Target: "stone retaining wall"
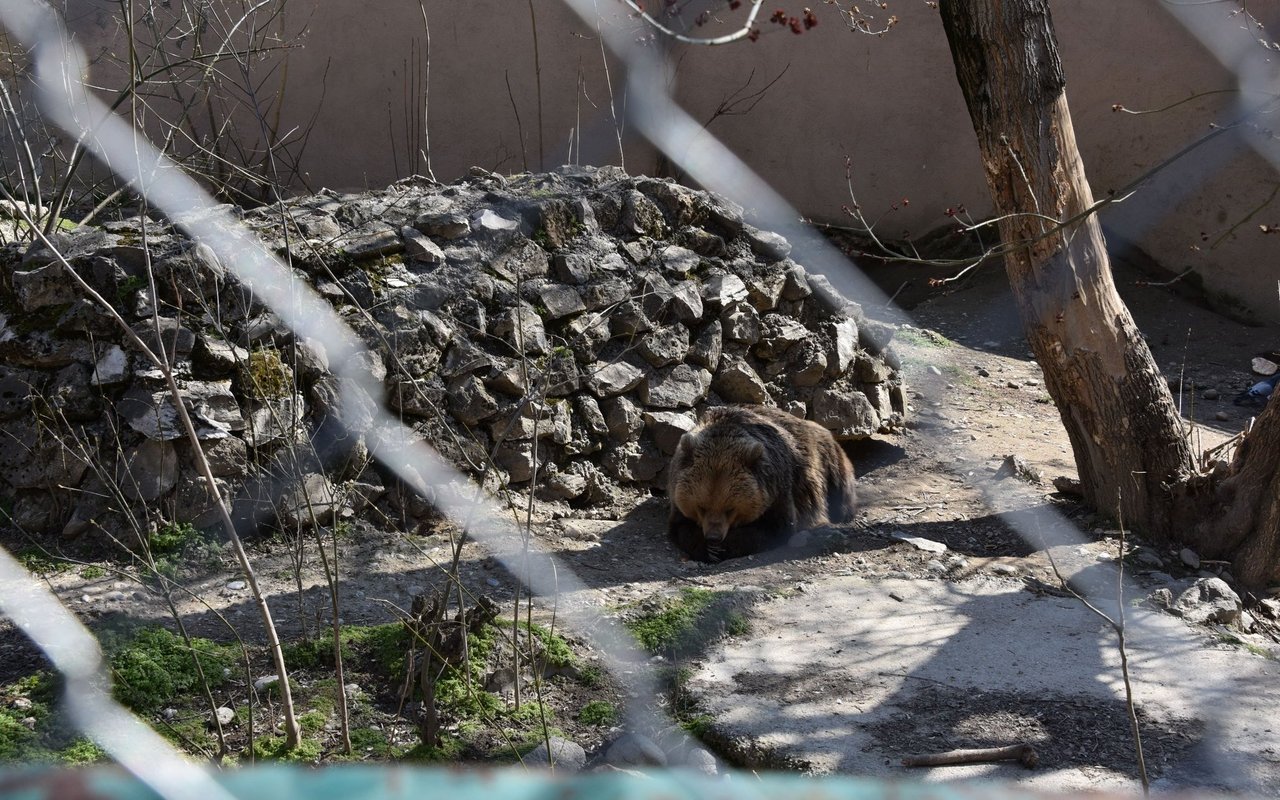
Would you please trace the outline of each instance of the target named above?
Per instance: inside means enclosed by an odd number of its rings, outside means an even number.
[[[743,223],[741,210],[710,195],[661,180],[630,177],[613,168],[567,168],[557,173],[505,177],[481,171],[448,187],[416,177],[364,195],[319,194],[244,213],[242,218],[336,308],[374,353],[367,366],[387,387],[385,400],[455,464],[496,486],[535,487],[539,498],[577,506],[618,505],[630,491],[664,486],[668,457],[703,405],[725,403],[770,403],[819,422],[844,440],[893,431],[904,423],[904,390],[896,362],[885,349],[892,332],[790,258],[786,240]],[[322,352],[297,339],[220,264],[211,252],[162,221],[134,218],[59,234],[57,244],[73,265],[157,349],[163,341],[217,477],[252,520],[268,508],[288,522],[352,514],[374,501],[427,513],[420,501],[408,503],[370,463],[356,409],[350,426],[333,424],[339,391]],[[10,278],[0,297],[0,493],[13,500],[13,519],[28,531],[79,534],[97,525],[116,529],[148,507],[154,520],[208,522],[208,502],[160,372],[131,347],[108,316],[81,296],[46,249],[11,246],[2,253]],[[146,264],[153,265],[157,297],[151,297]]]

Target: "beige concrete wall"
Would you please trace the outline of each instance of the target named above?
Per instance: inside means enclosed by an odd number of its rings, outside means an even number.
[[[453,180],[473,164],[508,173],[566,162],[619,163],[619,151],[596,33],[555,0],[533,0],[539,50],[535,59],[529,4],[504,0],[428,0],[430,83],[426,82],[427,40],[419,4],[406,0],[289,0],[287,26],[308,30],[288,56],[281,126],[311,126],[303,161],[306,183],[313,188],[375,187],[412,172],[424,172],[428,130],[432,168],[439,179]],[[806,215],[834,222],[849,199],[844,174],[845,156],[851,157],[858,200],[886,236],[917,235],[946,222],[942,209],[962,203],[977,216],[990,210],[977,149],[937,14],[922,2],[895,1],[888,9],[902,21],[884,38],[852,34],[827,7],[814,3],[822,24],[800,37],[770,27],[758,43],[675,51],[673,83],[684,106],[702,120],[755,73],[752,89],[788,69],[750,114],[716,118],[710,127]],[[1164,113],[1136,116],[1112,112],[1112,105],[1155,109],[1203,92],[1234,87],[1233,77],[1156,3],[1137,0],[1059,0],[1053,5],[1076,130],[1096,195],[1120,188],[1229,116],[1234,97],[1218,94],[1193,100]],[[1169,169],[1102,219],[1111,231],[1137,243],[1173,272],[1195,268],[1211,291],[1233,295],[1261,318],[1280,322],[1280,237],[1261,234],[1258,224],[1280,222],[1280,202],[1240,224],[1270,198],[1278,175],[1246,145],[1245,134],[1230,133]],[[627,135],[626,168],[633,173],[651,172],[658,161],[644,144]],[[615,108],[621,116],[625,103],[619,66],[611,61]],[[598,0],[603,13],[624,16],[615,0]],[[66,0],[82,8],[115,6],[102,0]],[[91,29],[99,40],[110,41],[110,25]],[[890,213],[888,207],[905,196],[911,205]]]

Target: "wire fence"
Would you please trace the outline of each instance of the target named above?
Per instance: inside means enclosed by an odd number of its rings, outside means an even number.
[[[157,148],[83,87],[83,60],[50,7],[34,0],[16,0],[0,5],[0,22],[31,49],[39,106],[45,120],[59,127],[146,198],[149,205],[180,223],[186,234],[207,248],[278,315],[295,334],[318,344],[341,379],[347,404],[364,408],[364,398],[382,395],[359,353],[363,347],[341,317]],[[751,224],[782,234],[794,244],[793,258],[865,305],[887,306],[897,322],[911,319],[839,252],[745,164],[675,103],[665,82],[659,49],[637,45],[632,27],[604,14],[593,0],[565,0],[587,26],[599,30],[612,53],[626,65],[628,112],[632,124],[696,183],[751,208]],[[63,699],[76,725],[113,758],[164,798],[237,796],[236,788],[216,781],[111,698],[100,649],[92,634],[9,554],[0,549],[0,610],[39,646],[65,680]],[[440,456],[397,416],[379,405],[367,436],[371,453],[406,484],[432,497],[442,511],[477,538],[540,599],[590,591],[558,555],[533,541],[511,522],[510,514]],[[560,607],[568,626],[594,643],[635,701],[628,705],[628,727],[654,727],[662,705],[655,675],[634,665],[646,662],[632,641],[585,608],[570,605]],[[1222,17],[1207,13],[1205,4],[1168,4],[1164,6],[1241,75],[1242,95],[1269,89],[1271,72],[1265,54],[1230,32],[1220,34]],[[1149,615],[1136,611],[1128,621],[1130,646],[1177,654],[1197,648],[1197,638],[1185,630],[1149,624]],[[1219,733],[1239,724],[1231,687],[1214,685],[1215,675],[1197,675],[1198,713]],[[1047,505],[1002,515],[1036,549],[1043,531],[1075,529]],[[1116,607],[1113,578],[1084,585],[1085,598],[1100,608]],[[1231,770],[1231,759],[1216,747],[1212,732],[1205,740],[1204,766]],[[1280,169],[1272,140],[1261,140],[1260,151]],[[468,493],[430,492],[432,486],[472,485]],[[532,559],[519,555],[526,546],[536,554]],[[1075,545],[1090,540],[1077,532]],[[981,488],[998,493],[998,484]]]

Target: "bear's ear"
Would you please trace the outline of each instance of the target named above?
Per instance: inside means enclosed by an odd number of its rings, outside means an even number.
[[[675,458],[686,461],[691,458],[697,442],[697,436],[693,431],[683,434],[677,446],[675,454]]]
[[[742,460],[746,465],[751,466],[759,462],[765,453],[765,447],[763,443],[758,440],[752,439],[745,443],[742,452]]]

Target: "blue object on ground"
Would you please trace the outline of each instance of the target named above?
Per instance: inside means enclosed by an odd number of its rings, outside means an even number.
[[[1264,405],[1276,386],[1280,381],[1280,372],[1264,379],[1238,395],[1233,402],[1237,405]]]

